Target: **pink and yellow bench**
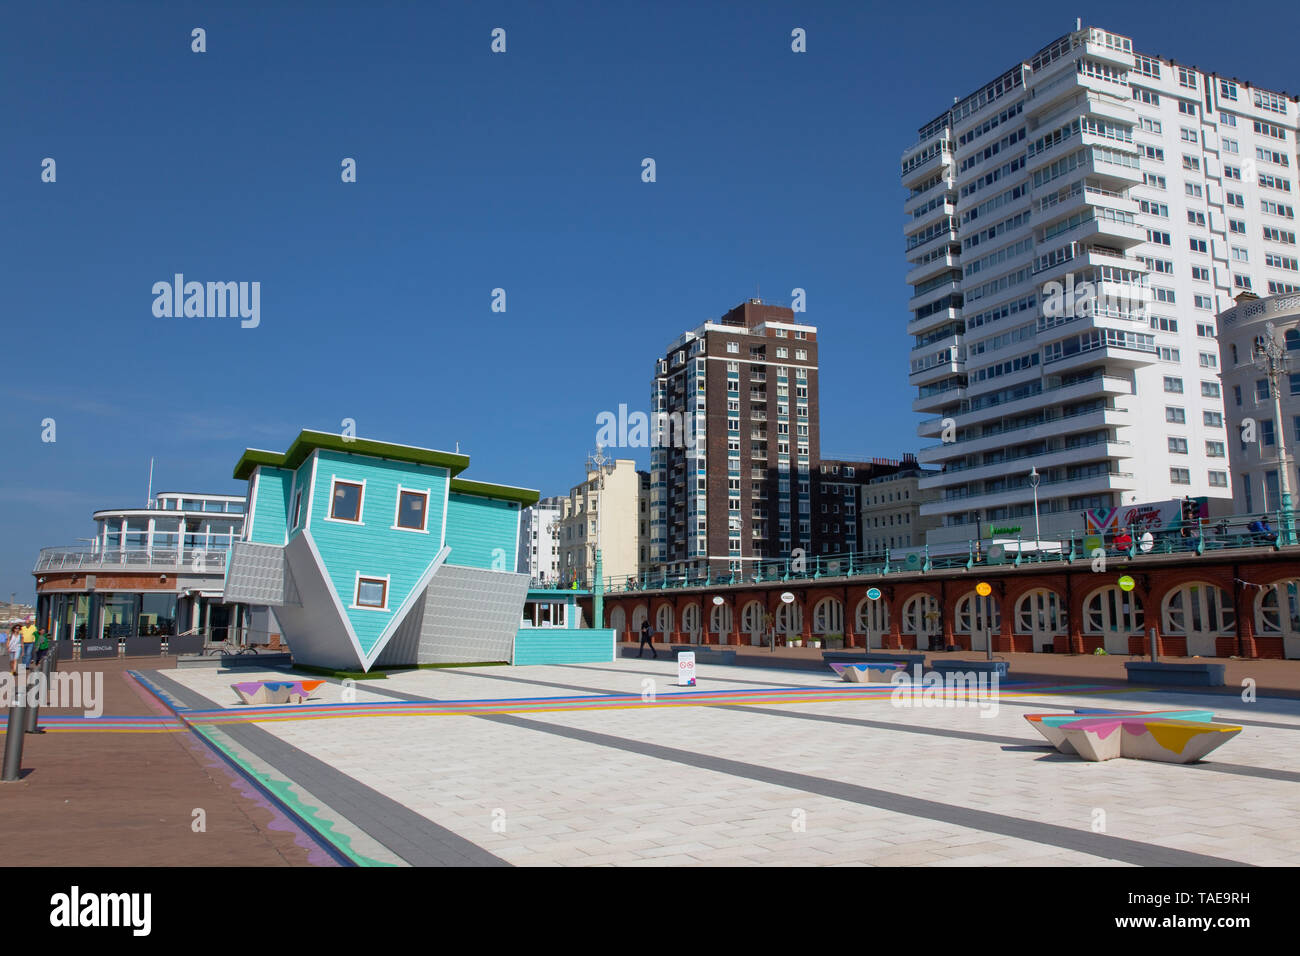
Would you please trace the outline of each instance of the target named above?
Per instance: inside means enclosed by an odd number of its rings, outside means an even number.
[[[1241,726],[1215,722],[1211,711],[1198,710],[1147,712],[1077,712],[1073,715],[1051,714],[1025,714],[1027,720],[1060,752],[1077,754],[1088,761],[1103,761],[1120,757],[1180,763],[1190,763],[1201,759],[1241,732]]]

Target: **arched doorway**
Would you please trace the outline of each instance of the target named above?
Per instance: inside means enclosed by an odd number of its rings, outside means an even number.
[[[616,606],[609,612],[609,627],[615,631],[616,640],[622,640],[625,638],[626,624],[626,614],[622,606]]]
[[[700,643],[700,634],[702,617],[699,605],[693,603],[687,605],[682,612],[682,631],[688,643],[695,644]]]
[[[1165,635],[1186,637],[1188,656],[1217,656],[1216,638],[1235,636],[1235,611],[1230,594],[1215,585],[1199,582],[1180,586],[1167,594],[1162,605],[1162,630]]]
[[[1041,588],[1028,591],[1017,601],[1015,617],[1015,630],[1017,634],[1032,636],[1032,650],[1040,652],[1054,647],[1056,637],[1067,634],[1066,608],[1056,591]]]
[[[775,634],[785,637],[787,642],[801,638],[802,630],[802,609],[796,600],[788,604],[782,603],[777,607],[774,617]]]
[[[856,630],[861,634],[865,635],[867,648],[884,648],[884,634],[889,632],[889,611],[888,604],[883,598],[875,600],[863,598],[856,607],[855,618]]]
[[[632,629],[634,638],[639,640],[641,627],[649,618],[648,608],[644,604],[640,604],[633,609],[632,616]]]
[[[733,625],[733,618],[731,606],[725,602],[719,605],[713,605],[710,612],[710,622],[709,631],[716,636],[720,644],[727,644]]]
[[[830,636],[844,637],[844,612],[843,605],[837,598],[827,597],[816,603],[813,612],[812,632],[824,639]]]
[[[750,646],[763,645],[766,633],[765,624],[765,610],[760,601],[752,600],[743,607],[741,618],[741,626],[742,634],[748,635]]]
[[[1260,591],[1255,601],[1255,631],[1258,636],[1282,637],[1283,653],[1286,659],[1300,659],[1300,581],[1292,579],[1272,583]]]
[[[983,597],[971,591],[963,595],[956,603],[954,614],[954,633],[968,635],[971,650],[988,650],[987,639],[989,634],[998,632],[1001,626],[999,601],[991,594]]]
[[[673,639],[674,623],[674,615],[672,606],[665,603],[658,608],[654,627],[656,632],[662,641],[669,642]]]
[[[1084,599],[1082,630],[1084,635],[1102,638],[1102,645],[1108,654],[1130,654],[1130,637],[1142,638],[1144,626],[1144,610],[1141,600],[1136,593],[1124,591],[1117,586],[1111,585],[1092,592]]]
[[[913,636],[915,646],[919,649],[929,649],[932,645],[931,640],[935,638],[935,644],[942,644],[941,615],[937,598],[929,594],[918,594],[908,599],[904,604],[900,624],[901,633]]]

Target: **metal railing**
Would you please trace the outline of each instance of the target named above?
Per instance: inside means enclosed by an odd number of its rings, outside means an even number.
[[[1251,524],[1263,516],[1260,512],[1169,524],[1161,527],[1139,526],[1101,533],[1044,531],[1037,546],[1032,536],[1017,535],[1014,554],[1008,545],[994,545],[989,538],[967,540],[967,552],[930,556],[928,547],[812,556],[797,561],[788,558],[759,561],[739,572],[697,574],[643,573],[635,578],[605,579],[606,594],[858,577],[950,570],[1069,564],[1094,560],[1099,552],[1114,560],[1136,560],[1178,554],[1201,556],[1209,553],[1266,548],[1278,550],[1300,546],[1295,517],[1275,510],[1262,530],[1251,530]],[[999,541],[1008,541],[1009,536],[997,535]],[[896,550],[906,550],[905,556],[897,556]]]
[[[37,573],[69,570],[130,569],[148,570],[153,569],[188,570],[195,573],[222,573],[226,568],[227,548],[177,548],[105,549],[97,550],[81,547],[43,548],[33,570]]]

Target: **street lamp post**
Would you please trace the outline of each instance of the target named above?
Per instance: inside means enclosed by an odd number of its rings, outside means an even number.
[[[1280,397],[1279,379],[1289,366],[1289,356],[1284,346],[1276,340],[1274,324],[1270,322],[1265,325],[1264,335],[1256,338],[1254,348],[1254,364],[1267,375],[1273,400],[1275,425],[1274,431],[1278,449],[1282,520],[1281,536],[1283,544],[1292,544],[1294,529],[1290,477],[1290,461],[1287,449]]]
[[[1035,529],[1035,555],[1037,559],[1041,560],[1041,554],[1038,495],[1038,487],[1042,476],[1037,471],[1035,466],[1033,466],[1029,475],[1029,480],[1033,491],[1034,507]]]
[[[588,466],[596,472],[596,485],[597,497],[595,505],[597,518],[596,525],[596,537],[594,549],[593,588],[593,626],[598,629],[603,627],[603,610],[604,588],[601,547],[601,532],[604,507],[604,483],[606,474],[612,469],[609,458],[604,454],[602,447],[597,446],[597,452],[588,459]]]

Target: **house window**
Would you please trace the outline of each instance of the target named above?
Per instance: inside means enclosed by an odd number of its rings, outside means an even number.
[[[360,523],[361,519],[362,500],[364,484],[333,479],[331,487],[331,500],[330,519]]]
[[[409,530],[425,531],[427,526],[427,509],[429,494],[425,492],[399,490],[396,527]]]
[[[375,578],[358,576],[356,588],[355,606],[359,608],[380,609],[386,609],[388,580],[384,578]]]
[[[298,527],[301,515],[301,507],[302,489],[295,489],[293,509],[292,528]]]

